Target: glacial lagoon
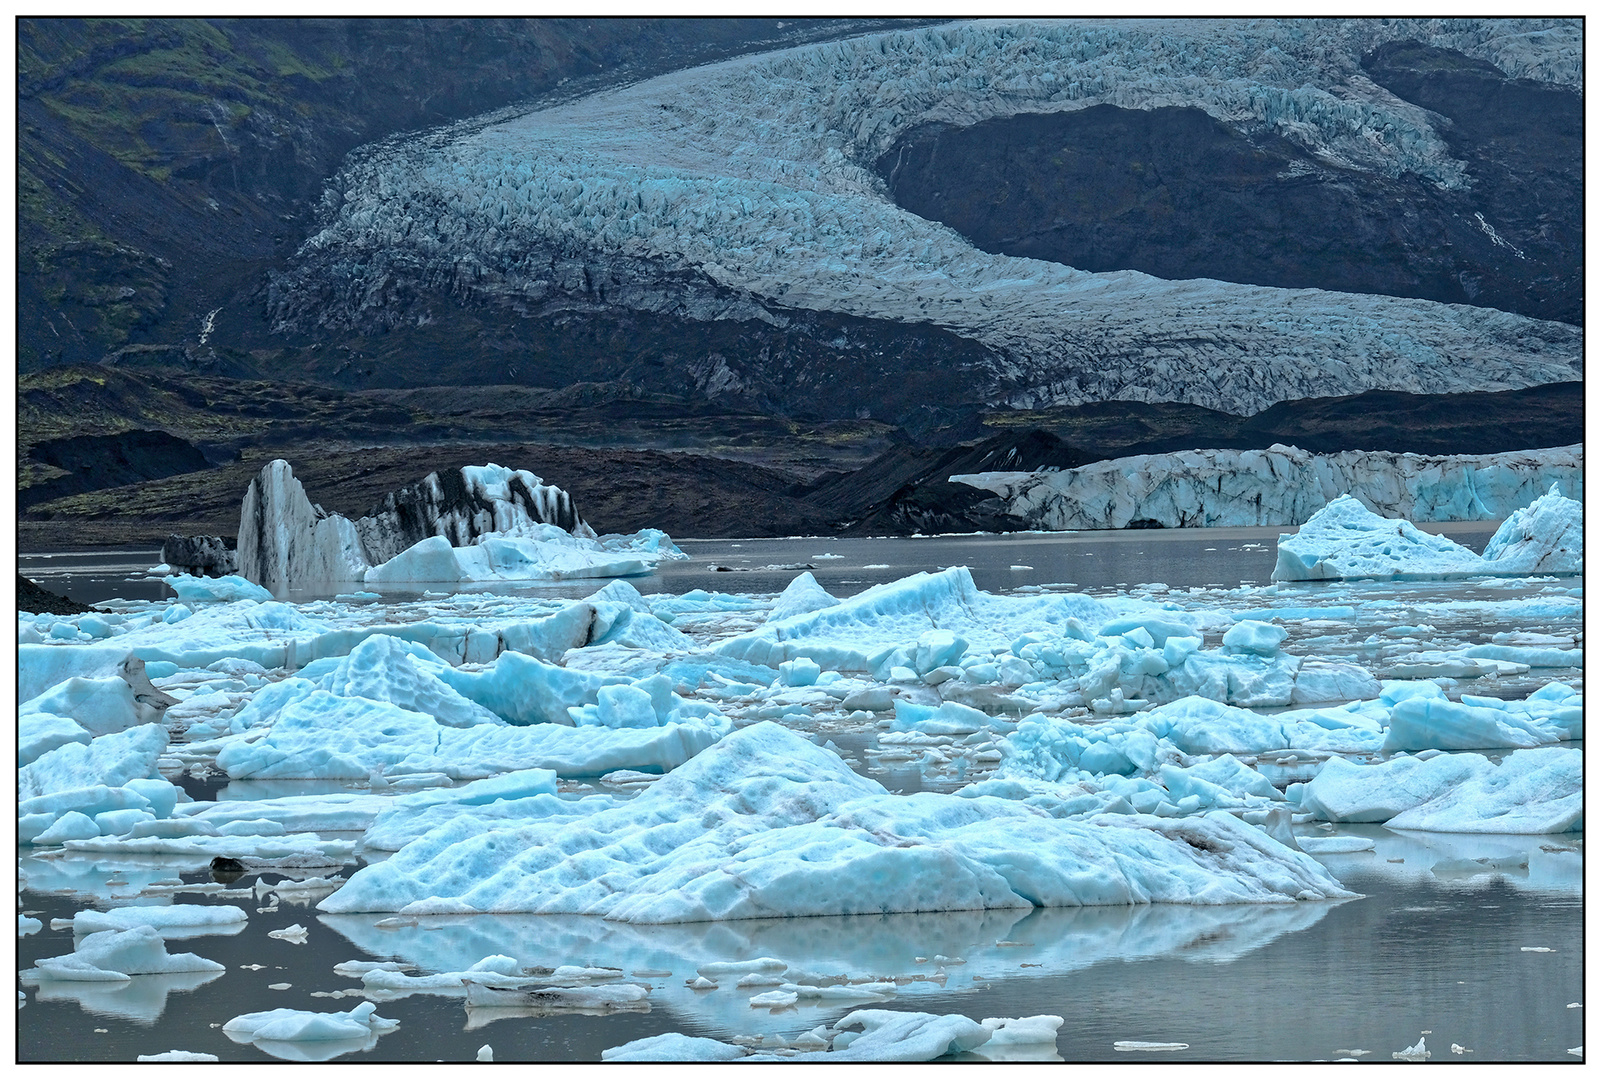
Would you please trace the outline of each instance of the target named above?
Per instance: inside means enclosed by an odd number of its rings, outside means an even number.
[[[124,984],[48,982],[19,1001],[19,1060],[121,1060],[178,1048],[236,1061],[337,1055],[337,1061],[471,1060],[488,1044],[496,1061],[596,1060],[606,1048],[667,1031],[731,1042],[796,1038],[861,1006],[982,1017],[1063,1016],[1055,1047],[1017,1047],[1022,1058],[1065,1061],[1386,1060],[1424,1037],[1435,1061],[1569,1060],[1581,1041],[1583,832],[1527,836],[1401,832],[1370,824],[1295,825],[1301,836],[1353,838],[1360,850],[1317,858],[1357,899],[1250,905],[1051,908],[634,925],[581,916],[319,914],[323,892],[273,888],[285,880],[352,875],[362,864],[254,871],[217,883],[201,857],[22,850],[22,905],[43,927],[18,939],[19,967],[72,951],[73,932],[51,926],[81,910],[139,903],[237,904],[249,914],[241,930],[170,941],[170,952],[193,952],[227,966],[224,973],[135,977]],[[631,582],[647,596],[698,589],[772,597],[808,565],[821,586],[840,598],[921,571],[964,565],[986,593],[1168,596],[1189,609],[1295,609],[1284,650],[1379,667],[1397,655],[1490,642],[1496,635],[1577,635],[1576,578],[1394,583],[1323,583],[1269,587],[1277,529],[1226,529],[1195,532],[679,542],[689,558]],[[411,975],[463,970],[497,952],[531,967],[618,968],[621,980],[651,987],[643,1007],[605,1014],[467,1005],[462,997],[372,988],[332,970],[343,961],[393,961]],[[848,763],[894,792],[952,791],[985,776],[994,763],[940,745],[881,744],[879,723],[836,716],[783,718],[792,731],[831,741]],[[340,1012],[370,998],[399,1027],[362,1045],[283,1044],[269,1051],[227,1038],[220,1026],[239,1014],[279,1007]],[[152,552],[23,558],[22,572],[79,600],[160,600],[165,587],[145,574]],[[827,985],[895,983],[877,1002],[814,1002],[769,1010],[749,1002],[772,984],[690,988],[705,965],[760,957],[782,961],[784,978]],[[592,580],[454,596],[425,592],[361,601],[415,617],[425,607],[462,615],[488,599],[585,597],[603,584]],[[256,799],[353,789],[331,781],[235,781],[195,768],[174,779],[196,800]],[[1554,679],[1582,690],[1582,670],[1571,667],[1460,681],[1459,691],[1518,700]],[[1310,778],[1318,761],[1262,757],[1259,768],[1279,786]],[[561,798],[604,792],[625,799],[637,785],[563,779]],[[1458,542],[1480,550],[1492,526],[1446,526]],[[304,944],[267,936],[295,924],[307,930]],[[1120,1051],[1117,1042],[1186,1047]],[[1426,627],[1429,640],[1388,631]]]

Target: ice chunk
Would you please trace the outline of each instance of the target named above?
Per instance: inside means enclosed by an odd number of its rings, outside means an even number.
[[[223,1031],[236,1042],[264,1042],[365,1040],[369,1035],[386,1033],[398,1027],[398,1022],[376,1016],[376,1004],[365,1002],[345,1013],[318,1013],[288,1009],[279,1009],[236,1016],[223,1025]]]
[[[321,688],[339,696],[390,702],[404,709],[429,715],[441,724],[453,727],[469,727],[475,724],[503,722],[497,715],[483,706],[466,698],[436,674],[441,667],[437,657],[421,645],[381,634],[366,638],[317,682]]]
[[[820,610],[836,605],[840,601],[823,589],[809,570],[796,576],[779,596],[767,616],[766,622],[779,622],[795,616]]]
[[[56,685],[45,693],[19,706],[19,715],[38,713],[71,718],[95,736],[112,734],[149,721],[152,717],[141,717],[135,701],[135,692],[128,682],[116,675],[102,678],[70,678]]]
[[[1391,827],[1447,832],[1553,833],[1582,828],[1582,750],[1563,748],[1517,750],[1496,766],[1479,754],[1445,754],[1427,759],[1400,757],[1371,765],[1357,765],[1340,758],[1330,758],[1314,779],[1294,792],[1302,810],[1321,820],[1388,823]]]
[[[674,1032],[639,1039],[601,1051],[601,1060],[607,1062],[685,1063],[707,1061],[729,1061],[744,1058],[747,1053],[740,1047],[708,1038],[689,1036]]]
[[[837,756],[768,721],[743,729],[675,770],[631,801],[584,818],[530,822],[519,828],[440,828],[414,841],[388,860],[359,870],[345,887],[318,904],[324,912],[378,911],[459,898],[478,911],[572,912],[646,924],[769,916],[1090,904],[1284,902],[1300,896],[1346,895],[1321,866],[1224,813],[1180,821],[1124,817],[1087,823],[1056,819],[1010,800],[939,795],[894,796],[849,769]]]
[[[18,796],[20,800],[97,785],[115,788],[135,779],[159,778],[155,763],[168,745],[168,733],[159,724],[143,724],[118,733],[101,736],[86,744],[68,743],[45,753],[18,771]]]
[[[107,930],[126,930],[141,927],[150,927],[168,937],[187,937],[213,933],[228,934],[237,933],[248,917],[241,908],[230,905],[206,905],[172,904],[160,906],[132,906],[115,908],[105,912],[86,910],[78,912],[72,919],[72,928],[75,935],[85,935]]]
[[[36,969],[38,978],[71,981],[120,981],[134,975],[188,972],[220,972],[226,970],[223,965],[191,953],[168,955],[163,935],[151,926],[136,926],[126,930],[107,930],[90,933],[78,942],[73,953],[39,960]]]
[[[1247,619],[1237,623],[1225,633],[1223,640],[1224,646],[1240,651],[1271,657],[1278,653],[1280,645],[1289,633],[1283,627]]]
[[[129,654],[129,649],[123,646],[19,644],[17,649],[18,703],[36,698],[52,687],[74,677],[91,678],[105,677],[115,674],[118,667]]]
[[[208,603],[231,602],[243,600],[264,601],[272,600],[274,595],[270,591],[238,575],[229,575],[215,578],[209,577],[197,577],[184,574],[162,578],[164,583],[173,589],[180,601],[189,605]]]
[[[1549,491],[1528,506],[1515,511],[1505,520],[1483,550],[1483,559],[1494,566],[1494,572],[1504,574],[1574,574],[1583,572],[1583,503],[1563,497],[1557,483],[1553,483]]]
[[[88,744],[93,736],[73,719],[44,712],[20,712],[18,718],[18,766],[25,766],[51,750],[70,743]]]
[[[1566,729],[1517,715],[1506,708],[1480,707],[1430,696],[1416,696],[1398,702],[1391,711],[1389,726],[1382,749],[1388,751],[1436,748],[1450,750],[1493,748],[1527,748],[1559,741],[1567,735]]]
[[[1485,572],[1484,560],[1470,550],[1440,536],[1424,533],[1408,521],[1380,518],[1351,495],[1340,495],[1306,521],[1296,534],[1284,534],[1279,537],[1277,562],[1272,573],[1273,581],[1294,581],[1360,578],[1412,580],[1467,576]]]
[[[170,1050],[162,1053],[136,1056],[136,1062],[142,1063],[173,1062],[200,1063],[214,1063],[220,1061],[216,1055],[206,1053],[180,1050]]]

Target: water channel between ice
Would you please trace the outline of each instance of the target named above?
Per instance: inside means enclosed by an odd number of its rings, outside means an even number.
[[[343,1011],[364,998],[308,996],[361,989],[332,970],[342,960],[395,959],[418,973],[461,970],[491,953],[511,954],[526,966],[609,965],[652,987],[648,1011],[593,1015],[466,1007],[460,997],[369,995],[399,1027],[367,1049],[346,1049],[339,1062],[470,1060],[488,1043],[497,1061],[597,1060],[605,1048],[669,1030],[718,1038],[799,1034],[842,1017],[856,1005],[752,1008],[748,999],[765,987],[691,990],[697,966],[770,955],[809,975],[895,978],[899,990],[876,1007],[984,1017],[1056,1014],[1065,1018],[1051,1061],[1387,1060],[1423,1035],[1435,1061],[1578,1060],[1567,1052],[1582,1043],[1582,835],[1533,836],[1398,833],[1378,826],[1344,825],[1314,834],[1369,837],[1374,849],[1320,859],[1360,900],[1248,906],[1051,909],[768,920],[650,927],[563,916],[423,916],[399,926],[379,926],[384,916],[318,916],[314,897],[269,899],[280,872],[250,873],[226,885],[234,894],[176,894],[175,903],[235,903],[251,915],[243,931],[171,941],[171,952],[191,951],[227,965],[220,975],[138,976],[130,984],[50,983],[18,1002],[19,1061],[123,1061],[172,1049],[213,1053],[225,1061],[273,1060],[259,1047],[229,1041],[219,1027],[237,1014],[280,1007]],[[985,591],[1179,592],[1199,604],[1245,609],[1271,576],[1278,528],[1084,534],[680,542],[691,558],[632,582],[643,592],[778,593],[805,565],[837,597],[923,570],[966,564]],[[1576,586],[1578,581],[1478,582],[1300,586],[1274,594],[1270,603],[1355,607],[1341,625],[1294,626],[1286,648],[1369,661],[1374,632],[1412,612],[1427,610],[1438,633],[1478,641],[1514,624],[1497,620],[1494,604]],[[18,968],[72,950],[72,934],[50,920],[135,901],[142,889],[163,882],[216,887],[202,859],[23,855],[21,903],[45,928],[18,941]],[[20,572],[81,601],[159,599],[171,591],[143,573],[156,552],[23,555]],[[894,791],[952,790],[970,779],[871,754],[871,732],[830,731],[846,758]],[[277,781],[271,788],[183,778],[194,798],[262,797],[329,790],[328,783]],[[505,591],[540,597],[586,596],[601,583],[574,582]],[[1495,523],[1433,527],[1479,551]],[[1544,680],[1527,677],[1472,691],[1522,697]],[[1115,1052],[1122,1040],[1188,1044],[1184,1051]],[[305,945],[266,936],[295,922],[309,930]],[[339,1050],[303,1043],[302,1057]],[[1581,671],[1551,676],[1582,684]]]

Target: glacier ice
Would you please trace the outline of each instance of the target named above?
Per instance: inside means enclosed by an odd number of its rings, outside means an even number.
[[[1583,750],[1561,747],[1515,750],[1496,765],[1480,754],[1448,754],[1427,758],[1399,756],[1380,763],[1357,765],[1340,758],[1331,758],[1310,783],[1292,786],[1288,797],[1305,811],[1322,820],[1383,822],[1390,828],[1439,832],[1556,833],[1582,829]]]
[[[1488,575],[1525,576],[1535,572],[1574,573],[1582,572],[1582,504],[1559,494],[1554,483],[1550,492],[1506,519],[1482,557],[1446,538],[1422,532],[1409,521],[1381,518],[1348,493],[1335,499],[1309,518],[1296,534],[1281,534],[1273,577],[1276,582],[1357,578],[1410,580]]]
[[[769,916],[1090,904],[1275,902],[1348,895],[1318,865],[1225,814],[1180,821],[1119,817],[1084,823],[1060,820],[1007,800],[936,795],[895,796],[851,770],[837,757],[768,721],[729,735],[627,803],[574,821],[535,822],[487,830],[452,823],[418,838],[384,862],[363,868],[318,907],[331,913],[371,910],[578,913],[643,923],[689,922]]]
[[[1583,503],[1577,498],[1567,498],[1562,495],[1558,484],[1553,483],[1549,491],[1529,505],[1512,512],[1486,545],[1483,559],[1494,566],[1497,573],[1520,574],[1562,574],[1583,572]]]
[[[1281,400],[1390,389],[1420,392],[1503,389],[1576,378],[1581,362],[1581,330],[1480,309],[1376,296],[1261,288],[1208,280],[1164,281],[1128,271],[1100,274],[978,251],[951,230],[893,206],[872,165],[902,134],[923,123],[971,124],[991,117],[1116,105],[1123,108],[1197,107],[1238,130],[1277,132],[1334,166],[1459,188],[1468,181],[1431,114],[1375,86],[1360,69],[1361,55],[1383,42],[1417,39],[1577,87],[1580,31],[1572,22],[1528,24],[1550,32],[1520,36],[1506,20],[1341,20],[1309,24],[1280,20],[979,21],[867,35],[688,69],[509,119],[483,118],[438,135],[364,148],[329,186],[321,230],[302,246],[291,273],[273,286],[279,326],[360,326],[379,279],[461,280],[522,307],[596,301],[699,319],[789,320],[786,307],[946,327],[991,349],[990,398],[1023,408],[1101,400],[1177,400],[1248,415]]]
[[[948,479],[997,494],[1006,513],[1042,530],[1121,529],[1136,521],[1154,521],[1167,528],[1302,524],[1337,496],[1350,495],[1382,514],[1417,521],[1493,520],[1505,518],[1554,485],[1582,496],[1582,445],[1482,455],[1427,455],[1366,450],[1317,455],[1291,446],[1277,445],[1265,450],[1202,449],[1126,457],[1063,470],[955,474]],[[1542,517],[1542,530],[1552,526]]]
[[[111,929],[88,933],[78,941],[72,953],[62,956],[39,959],[33,972],[24,973],[24,978],[31,974],[34,978],[70,981],[123,981],[134,975],[224,971],[224,965],[191,953],[169,954],[162,934],[148,924],[123,930]]]
[[[647,530],[632,538],[599,538],[577,517],[567,493],[525,470],[512,470],[493,464],[431,474],[418,484],[389,495],[373,514],[352,520],[311,503],[286,460],[268,462],[246,491],[241,510],[238,557],[241,576],[272,591],[358,582],[382,586],[499,580],[553,580],[648,573],[660,559],[681,555],[660,530]],[[203,596],[221,598],[213,586],[196,586]]]

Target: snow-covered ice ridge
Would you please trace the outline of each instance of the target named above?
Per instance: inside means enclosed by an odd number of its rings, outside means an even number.
[[[1374,85],[1360,70],[1361,53],[1383,42],[1410,38],[1494,61],[1510,74],[1580,87],[1580,28],[1570,20],[1164,20],[977,22],[865,36],[693,68],[513,119],[382,144],[357,154],[325,194],[324,228],[301,248],[298,268],[274,288],[284,325],[392,323],[405,313],[371,309],[377,283],[421,282],[506,298],[523,307],[610,304],[701,319],[787,320],[784,307],[943,326],[994,349],[993,398],[1018,408],[1099,400],[1183,401],[1245,415],[1282,400],[1386,389],[1434,393],[1515,388],[1576,378],[1581,364],[1579,328],[1492,311],[1417,300],[1154,278],[1134,272],[1088,274],[1055,263],[984,254],[949,229],[895,207],[872,168],[877,157],[912,126],[1115,104],[1129,109],[1195,105],[1240,131],[1273,130],[1339,167],[1418,176],[1448,188],[1465,181],[1429,114]],[[297,300],[297,275],[319,277]]]
[[[310,502],[288,462],[278,458],[266,465],[248,487],[242,503],[237,562],[243,579],[271,591],[344,582],[403,587],[417,582],[450,583],[512,579],[553,579],[621,576],[648,573],[660,559],[682,556],[664,532],[648,529],[629,537],[598,537],[576,514],[568,493],[525,470],[513,470],[493,464],[466,467],[443,477],[433,472],[417,484],[388,495],[373,514],[353,521]]]
[[[1006,512],[1041,530],[1119,529],[1144,520],[1170,528],[1302,524],[1337,496],[1350,494],[1381,515],[1425,522],[1499,520],[1526,506],[1554,484],[1576,501],[1583,496],[1583,446],[1574,446],[1483,455],[1436,456],[1375,451],[1316,454],[1278,444],[1266,450],[1196,450],[1113,459],[1073,469],[952,475],[950,480],[999,494]]]

